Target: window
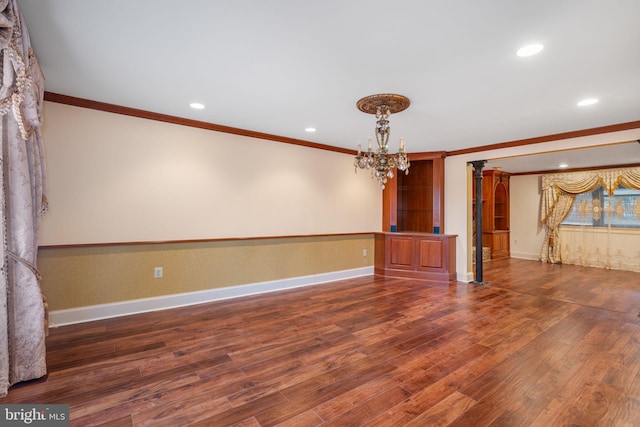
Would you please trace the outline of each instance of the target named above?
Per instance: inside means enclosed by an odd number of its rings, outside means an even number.
[[[609,196],[602,186],[591,192],[577,194],[570,212],[561,224],[567,225],[601,227],[640,228],[640,190],[631,189],[620,185],[614,192],[614,196]]]

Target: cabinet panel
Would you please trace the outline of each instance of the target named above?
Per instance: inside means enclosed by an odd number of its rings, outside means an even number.
[[[418,268],[441,268],[443,265],[443,241],[437,241],[419,240],[418,242],[419,246],[419,261]]]
[[[444,232],[444,152],[434,152],[432,153],[413,153],[409,155],[411,163],[408,176],[400,171],[395,178],[389,180],[383,192],[383,230],[387,231],[410,232],[440,233]]]
[[[398,231],[418,231],[433,230],[432,217],[433,210],[422,210],[420,211],[405,211],[403,212],[399,211],[398,220]]]
[[[510,255],[510,233],[507,231],[500,232],[495,232],[493,236],[493,251],[492,258],[495,259],[509,257]]]
[[[430,159],[420,161],[412,161],[409,174],[400,173],[397,177],[397,227],[398,231],[433,232],[433,163]]]
[[[389,256],[389,264],[393,266],[403,268],[410,267],[413,263],[413,241],[411,238],[393,237],[389,239],[389,245],[390,249]]]
[[[491,248],[491,259],[495,259],[506,258],[510,257],[510,231],[496,231],[494,232],[483,233],[483,246]]]

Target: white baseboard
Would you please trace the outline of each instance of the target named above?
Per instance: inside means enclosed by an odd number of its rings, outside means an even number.
[[[457,281],[464,282],[470,282],[474,280],[474,274],[473,272],[461,273],[458,272],[457,275]]]
[[[278,280],[199,291],[139,299],[120,302],[51,311],[49,315],[50,326],[54,327],[128,315],[198,304],[220,300],[313,285],[345,279],[370,275],[374,275],[374,266],[360,268]]]
[[[540,254],[531,253],[515,252],[512,251],[509,255],[513,258],[525,259],[530,260],[540,260]]]

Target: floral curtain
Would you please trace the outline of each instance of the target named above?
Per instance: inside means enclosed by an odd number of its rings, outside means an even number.
[[[640,189],[640,167],[633,168],[623,168],[552,174],[543,175],[542,184],[541,220],[545,228],[545,238],[542,248],[540,258],[543,262],[556,263],[562,262],[561,237],[559,230],[560,223],[564,220],[571,209],[574,198],[578,194],[594,190],[602,185],[609,195],[613,195],[616,188],[621,184],[629,188]]]
[[[559,226],[571,209],[576,194],[561,192],[553,196],[553,203],[546,216],[543,221],[545,228],[545,237],[540,257],[542,261],[550,263],[561,263],[562,261],[560,246]]]
[[[44,87],[44,79],[30,44],[27,30],[16,0],[0,0],[0,170],[0,230],[2,237],[0,244],[0,397],[5,396],[10,386],[18,382],[37,378],[46,374],[45,346],[46,324],[45,304],[41,293],[36,263],[39,219],[46,206],[44,175],[43,146],[39,127],[41,122]]]

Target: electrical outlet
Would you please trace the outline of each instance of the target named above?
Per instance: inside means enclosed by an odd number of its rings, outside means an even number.
[[[155,267],[154,270],[154,278],[162,278],[163,276],[163,267]]]
[[[363,257],[367,257],[367,249],[363,249]]]

